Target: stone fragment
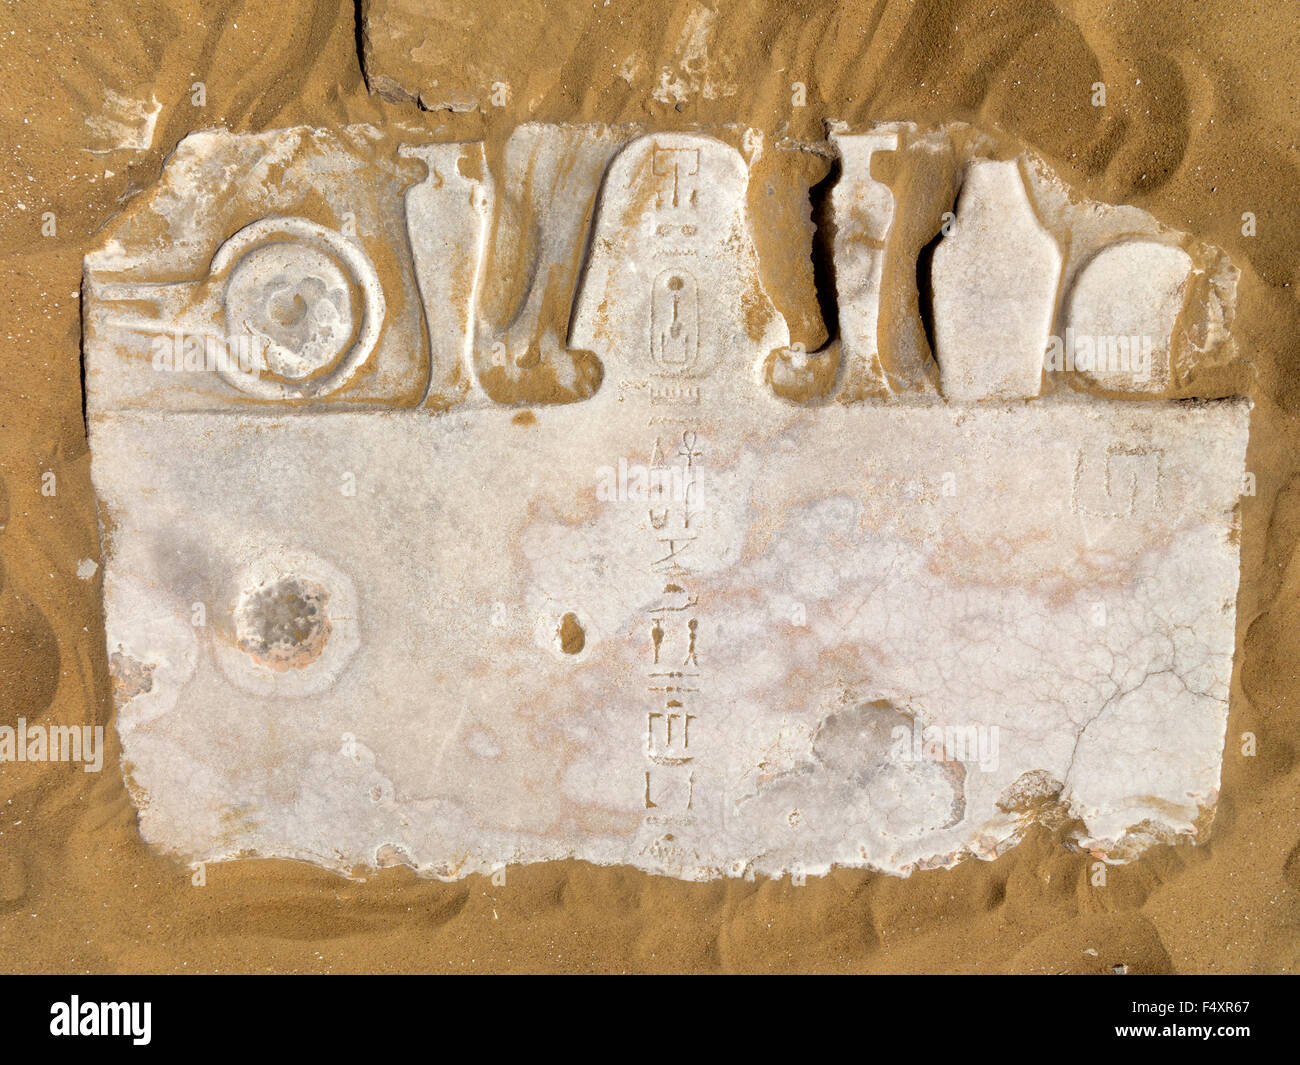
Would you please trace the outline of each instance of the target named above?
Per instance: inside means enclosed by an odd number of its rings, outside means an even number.
[[[120,151],[148,151],[152,145],[158,118],[162,110],[162,104],[151,95],[148,101],[121,94],[105,87],[103,91],[103,109],[101,113],[86,116],[85,123],[93,146],[87,149],[95,154],[102,155]]]
[[[1094,393],[1145,395],[1169,394],[1170,390],[1184,388],[1202,370],[1227,364],[1238,354],[1231,332],[1240,272],[1219,249],[1163,225],[1140,208],[1082,200],[1062,183],[1041,160],[1026,156],[1024,172],[1041,220],[1062,248],[1069,248],[1062,275],[1063,305],[1049,341],[1046,360],[1047,381]],[[1129,275],[1133,286],[1118,304],[1100,293],[1088,299],[1099,307],[1109,305],[1120,327],[1128,332],[1094,334],[1071,323],[1072,303],[1080,287],[1101,289],[1111,282],[1099,281],[1108,273],[1119,285],[1124,262],[1149,261],[1155,271],[1150,277]],[[1109,352],[1121,336],[1132,335],[1141,306],[1151,342],[1150,366],[1138,365],[1135,372],[1105,372],[1104,380],[1086,367],[1099,342]],[[1076,330],[1084,339],[1081,345],[1075,341]],[[1076,364],[1082,353],[1084,366]]]
[[[563,402],[588,397],[600,384],[599,365],[567,347],[568,316],[577,289],[587,232],[602,174],[629,134],[598,125],[559,126],[527,124],[516,129],[506,142],[502,188],[487,278],[489,286],[477,327],[475,374],[488,395],[499,403]]]
[[[132,204],[105,245],[85,258],[87,309],[83,322],[88,406],[208,409],[221,405],[298,400],[415,404],[429,387],[429,361],[420,303],[404,233],[403,193],[421,168],[384,151],[382,135],[364,126],[337,132],[297,129],[243,136],[217,130],[193,134],[178,146],[152,198]]]
[[[568,856],[692,879],[866,867],[897,873],[1002,853],[1035,822],[1070,823],[1075,844],[1120,861],[1154,842],[1199,837],[1217,797],[1233,650],[1238,557],[1235,510],[1248,437],[1249,404],[1099,397],[1045,363],[1060,277],[1087,296],[1090,267],[1108,249],[1169,236],[1140,211],[1073,204],[1032,160],[990,163],[981,137],[965,129],[969,168],[954,229],[935,252],[936,335],[943,393],[807,406],[779,398],[764,371],[790,334],[763,287],[746,203],[749,169],[733,131],[670,132],[531,126],[515,132],[497,174],[476,144],[395,144],[378,130],[203,136],[177,150],[158,188],[130,211],[87,262],[85,350],[92,471],[105,531],[104,611],[119,730],[144,839],[191,862],[280,855],[347,872],[400,863],[441,878]],[[880,349],[873,318],[890,190],[870,175],[869,154],[890,144],[891,129],[837,136],[846,161],[834,204],[862,228],[834,245],[841,334],[857,358]],[[268,340],[264,370],[153,369],[148,337],[230,325]],[[1231,323],[1231,267],[1216,248],[1165,239],[1192,263],[1184,320]],[[1200,332],[1207,354],[1231,341]]]
[[[938,246],[933,258],[934,331],[942,390],[947,398],[960,401],[1029,398],[1040,393],[1044,356],[1054,316],[1057,288],[1061,270],[1061,254],[1056,242],[1038,221],[1022,180],[1019,161],[977,160],[967,167],[952,230]]]
[[[817,420],[768,408],[763,432],[725,405],[672,424],[651,420],[695,408],[637,392],[601,405],[546,409],[523,431],[502,410],[431,417],[397,411],[298,417],[105,414],[95,430],[97,485],[117,533],[106,597],[110,649],[154,668],[151,689],[130,699],[118,717],[149,842],[206,861],[248,853],[298,856],[337,868],[371,865],[380,846],[398,845],[422,871],[448,875],[565,855],[693,877],[863,864],[895,872],[1000,851],[1034,816],[996,804],[1027,773],[1046,773],[1063,785],[1056,802],[1082,821],[1081,841],[1118,857],[1135,848],[1127,829],[1146,822],[1186,835],[1215,799],[1231,663],[1237,549],[1227,538],[1245,441],[1245,406],[1223,405],[1207,440],[1198,411],[1172,405],[1102,413],[1084,404],[1044,399],[1028,410],[876,407],[819,410]],[[330,629],[292,623],[309,587]],[[288,602],[281,619],[249,620],[277,586]],[[637,479],[656,470],[664,499],[638,501]],[[219,463],[182,463],[198,438]],[[265,658],[279,624],[285,669]],[[200,526],[176,526],[176,511],[211,514]],[[344,470],[356,476],[357,497],[339,495]],[[207,604],[208,626],[191,625],[193,603]]]

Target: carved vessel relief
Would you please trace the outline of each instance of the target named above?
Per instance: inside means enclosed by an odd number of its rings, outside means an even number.
[[[1152,842],[1201,835],[1217,796],[1232,663],[1238,558],[1235,511],[1248,435],[1248,403],[1174,400],[1201,369],[1231,360],[1236,273],[1224,255],[1135,209],[1081,201],[1037,158],[969,127],[892,123],[857,132],[834,127],[823,144],[768,144],[750,131],[523,125],[496,155],[469,143],[401,143],[372,128],[192,135],[86,262],[84,351],[94,479],[105,533],[107,650],[119,685],[117,723],[146,840],[191,862],[256,855],[304,858],[345,872],[398,862],[443,878],[566,856],[695,879],[860,866],[898,873],[1001,853],[1041,818],[1108,860],[1126,860]],[[765,153],[811,153],[834,163],[817,215],[825,240],[792,232],[786,252],[821,298],[812,312],[766,284],[777,239],[754,231],[755,197],[792,193],[753,179]],[[801,343],[809,315],[823,317],[825,344]]]

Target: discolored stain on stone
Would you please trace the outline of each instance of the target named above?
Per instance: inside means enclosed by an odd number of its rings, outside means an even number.
[[[571,655],[579,654],[584,648],[586,643],[585,631],[574,613],[570,612],[564,615],[557,633],[563,653]]]
[[[1059,799],[1063,785],[1043,770],[1033,770],[1018,777],[996,800],[998,807],[1004,811],[1022,813],[1029,812],[1042,805],[1055,803]]]

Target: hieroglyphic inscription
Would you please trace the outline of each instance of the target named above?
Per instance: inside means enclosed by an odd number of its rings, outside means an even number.
[[[660,597],[647,611],[648,657],[646,679],[650,702],[646,724],[645,809],[658,811],[646,816],[662,820],[689,817],[693,799],[694,779],[691,743],[693,723],[701,716],[703,675],[700,665],[699,628],[700,596],[692,587],[692,549],[699,536],[695,503],[696,477],[702,453],[698,431],[686,427],[676,441],[676,452],[666,456],[656,436],[651,467],[666,472],[672,464],[681,467],[683,476],[661,481],[682,485],[675,497],[653,501],[647,513],[655,544],[649,568],[663,582]]]
[[[528,125],[512,134],[503,160],[478,145],[385,143],[367,130],[364,166],[347,164],[359,139],[306,130],[254,136],[199,133],[176,150],[164,185],[87,262],[85,356],[94,481],[106,523],[105,626],[110,663],[153,678],[149,690],[125,684],[116,721],[147,842],[202,862],[254,854],[300,858],[343,871],[401,862],[443,879],[563,856],[695,879],[865,867],[896,873],[1000,854],[1034,822],[1044,794],[1071,816],[1070,842],[1110,862],[1200,831],[1216,798],[1232,668],[1238,549],[1233,533],[1250,410],[1244,402],[1168,403],[1114,374],[1103,385],[1043,359],[1039,333],[1089,309],[1089,332],[1223,347],[1236,282],[1226,259],[1137,215],[1075,200],[1037,165],[996,161],[972,134],[891,125],[833,138],[840,161],[828,217],[840,350],[800,348],[763,284],[753,227],[814,220],[806,188],[778,212],[753,212],[757,198],[791,192],[751,182],[762,142],[729,126],[710,133]],[[257,378],[158,372],[149,334],[263,333],[277,345]],[[950,199],[948,169],[964,178],[959,221],[933,254],[935,339],[898,324],[914,301],[892,281],[925,271],[914,246]],[[1079,270],[1119,240],[1122,269],[1081,301],[1067,296]],[[1134,235],[1168,261],[1159,284],[1145,283]],[[284,181],[244,180],[286,160]],[[197,632],[187,611],[198,601],[213,623]],[[897,156],[873,178],[873,154]],[[944,470],[941,504],[926,487]],[[975,734],[981,750],[946,743]],[[1025,267],[1034,247],[1049,269]]]
[[[1071,506],[1075,512],[1089,517],[1107,519],[1148,517],[1160,510],[1162,493],[1162,449],[1149,446],[1112,443],[1100,453],[1090,456],[1083,448],[1078,452],[1071,495]]]
[[[655,435],[651,468],[680,467],[681,477],[668,482],[682,487],[669,498],[653,501],[646,517],[656,542],[650,568],[663,583],[661,597],[648,611],[650,655],[646,677],[651,704],[647,712],[644,809],[655,822],[689,819],[694,796],[692,731],[698,742],[703,680],[699,656],[699,594],[692,589],[691,550],[700,534],[696,516],[698,467],[703,455],[698,428],[672,410],[654,419],[655,424],[673,427],[670,434]],[[699,404],[700,388],[678,384],[670,378],[694,372],[699,364],[699,294],[696,279],[688,270],[673,266],[654,277],[650,303],[650,343],[653,368],[670,379],[651,385],[652,404],[672,406]],[[652,153],[652,169],[657,181],[653,234],[661,252],[689,256],[699,227],[694,217],[698,203],[696,183],[700,170],[700,148],[671,147],[656,141]]]

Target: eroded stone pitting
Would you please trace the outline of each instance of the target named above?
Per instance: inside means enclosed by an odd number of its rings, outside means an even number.
[[[304,669],[319,658],[329,638],[332,627],[328,614],[329,592],[317,582],[292,577],[286,577],[246,592],[234,614],[239,647],[257,662],[277,672],[293,669]]]
[[[1109,860],[1125,860],[1153,842],[1200,837],[1217,794],[1234,640],[1237,505],[1250,411],[1245,401],[1170,402],[1199,370],[1231,359],[1236,270],[1223,254],[1134,209],[1081,201],[1033,154],[967,125],[890,123],[806,145],[769,143],[753,131],[521,126],[497,153],[470,144],[402,143],[375,129],[196,135],[180,145],[151,198],[133,208],[86,263],[85,344],[93,481],[113,531],[104,574],[108,644],[130,693],[117,717],[146,840],[198,861],[257,854],[301,858],[341,870],[401,863],[444,878],[566,856],[696,879],[863,866],[898,873],[1000,854],[1038,820]],[[837,157],[833,187],[821,191],[806,285],[832,320],[801,313],[794,333],[765,284],[781,234],[754,235],[753,182],[779,151]],[[265,370],[170,363],[162,336],[223,337],[233,326],[278,344]],[[810,226],[814,211],[759,212]],[[831,338],[811,352],[793,336]]]
[[[148,663],[139,661],[119,652],[114,652],[109,655],[110,674],[113,679],[115,705],[123,705],[139,695],[152,691],[154,666]]]

